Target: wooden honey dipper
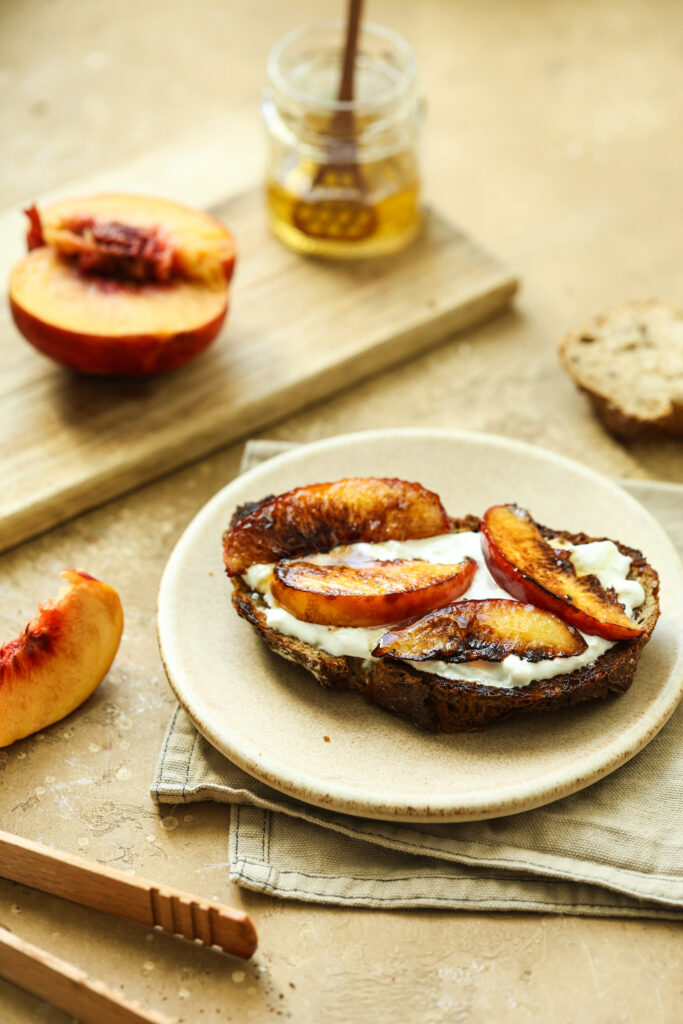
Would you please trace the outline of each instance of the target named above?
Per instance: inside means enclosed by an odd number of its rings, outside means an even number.
[[[333,143],[329,161],[319,166],[308,195],[296,203],[293,212],[293,222],[300,231],[310,237],[338,241],[359,241],[370,237],[377,229],[377,214],[367,199],[366,185],[355,155],[340,161],[335,159]],[[355,66],[363,0],[349,0],[347,14],[341,78],[337,98],[339,102],[348,104],[353,101]],[[355,130],[354,112],[348,107],[343,107],[335,112],[329,124],[329,135],[334,139],[344,139],[344,147],[353,145]],[[349,194],[340,197],[333,194],[341,191]],[[323,193],[321,198],[315,198],[317,192]]]

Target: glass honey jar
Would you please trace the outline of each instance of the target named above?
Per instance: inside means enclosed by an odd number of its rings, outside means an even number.
[[[267,66],[269,82],[262,99],[262,113],[267,135],[266,202],[270,228],[279,239],[297,252],[332,258],[374,257],[399,251],[415,237],[420,225],[418,146],[422,109],[416,86],[416,59],[410,46],[394,32],[371,23],[362,24],[353,70],[351,99],[339,100],[344,26],[342,20],[316,23],[297,29],[283,38],[271,51]]]

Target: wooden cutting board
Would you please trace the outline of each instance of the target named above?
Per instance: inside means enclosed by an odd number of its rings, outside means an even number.
[[[194,362],[172,374],[149,379],[86,378],[69,372],[37,354],[18,334],[5,307],[0,312],[0,350],[4,369],[0,381],[3,486],[0,490],[0,551],[272,422],[406,358],[417,355],[453,333],[470,328],[506,308],[516,290],[516,278],[436,213],[429,210],[421,237],[398,257],[355,263],[326,263],[294,255],[271,237],[266,226],[261,191],[253,189],[218,205],[213,211],[231,227],[238,241],[239,257],[228,320],[220,339]]]

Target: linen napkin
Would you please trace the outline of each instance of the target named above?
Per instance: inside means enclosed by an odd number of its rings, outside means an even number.
[[[169,723],[151,789],[152,798],[161,804],[212,800],[232,804],[228,840],[230,879],[252,889],[299,900],[366,907],[424,907],[481,910],[554,912],[598,916],[683,918],[683,704],[653,741],[619,770],[585,790],[541,808],[508,817],[473,823],[421,825],[373,821],[319,809],[273,790],[226,759],[199,734],[179,707]],[[630,480],[620,483],[653,512],[683,555],[683,486]],[[241,471],[292,446],[275,442],[248,441]]]

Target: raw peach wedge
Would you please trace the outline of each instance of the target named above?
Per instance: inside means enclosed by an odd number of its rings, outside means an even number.
[[[459,663],[482,660],[499,662],[511,654],[532,662],[551,658],[568,657],[583,653],[587,647],[586,641],[577,630],[553,614],[514,600],[496,599],[466,600],[432,611],[419,620],[384,634],[373,652],[374,656],[413,661],[436,660]]]
[[[487,509],[482,521],[482,543],[485,559],[492,576],[512,596],[554,613],[584,632],[610,640],[631,639],[642,636],[644,631],[630,619],[614,593],[604,588],[594,575],[578,575],[566,552],[556,549],[546,540],[538,526],[527,511],[515,505],[500,505]]]
[[[26,211],[30,221],[26,239],[30,253],[12,269],[9,288],[10,306],[17,328],[38,350],[66,366],[85,373],[140,375],[175,369],[197,355],[215,339],[224,321],[228,305],[228,286],[234,269],[235,247],[229,231],[213,217],[182,205],[148,197],[120,195],[103,195],[57,202],[38,212],[35,206]]]
[[[39,613],[26,627],[19,637],[4,644],[0,651],[0,747],[8,745],[61,719],[81,704],[97,687],[109,669],[118,648],[123,626],[123,612],[117,592],[110,586],[79,570],[67,570],[61,573],[68,583],[53,600],[40,607]]]
[[[401,621],[423,615],[427,611],[455,600],[467,590],[476,571],[476,561],[468,558],[455,565],[441,565],[418,560],[383,562],[375,561],[356,566],[345,564],[320,565],[308,562],[288,562],[275,567],[271,588],[272,595],[283,607],[300,620],[326,625],[371,627]]]
[[[223,538],[224,563],[229,576],[241,575],[253,564],[274,562],[358,542],[376,543],[391,539],[404,540],[431,536],[449,531],[449,520],[438,496],[420,485],[396,479],[374,478],[348,478],[329,483],[306,486],[238,508]]]

